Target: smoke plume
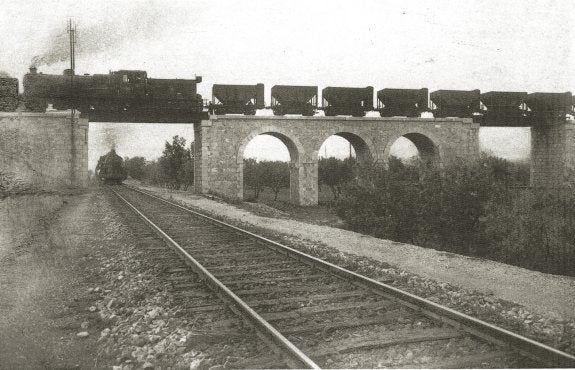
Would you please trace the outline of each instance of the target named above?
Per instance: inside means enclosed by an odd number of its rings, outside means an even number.
[[[0,70],[0,78],[11,78],[11,77],[7,72],[3,71]]]
[[[77,57],[115,49],[120,49],[124,46],[143,40],[151,40],[163,35],[171,25],[186,24],[180,18],[184,14],[167,8],[156,5],[136,8],[124,13],[112,14],[105,20],[97,24],[77,24],[75,53]],[[70,56],[69,36],[64,23],[61,28],[51,32],[46,45],[46,51],[32,58],[31,66],[38,67],[44,65],[48,65],[69,60]]]
[[[113,128],[115,127],[104,127],[102,131],[102,139],[103,145],[106,149],[108,151],[111,149],[115,149],[117,148],[118,136],[118,132]]]

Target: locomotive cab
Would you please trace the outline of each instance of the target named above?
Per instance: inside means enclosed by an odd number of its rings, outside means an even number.
[[[116,91],[120,99],[125,100],[138,100],[146,98],[147,84],[147,75],[146,71],[134,70],[119,70],[121,71],[111,72],[116,86]]]

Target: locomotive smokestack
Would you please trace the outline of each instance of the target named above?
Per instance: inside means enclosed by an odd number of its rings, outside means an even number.
[[[31,66],[29,69],[30,73],[33,74],[37,74],[37,68],[35,66]]]

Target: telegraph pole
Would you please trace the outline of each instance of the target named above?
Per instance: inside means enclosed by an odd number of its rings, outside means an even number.
[[[76,98],[74,82],[75,68],[75,55],[76,33],[76,26],[71,17],[70,19],[69,17],[67,30],[69,35],[70,51],[70,101],[72,105],[70,122],[71,126],[71,132],[70,136],[71,142],[71,153],[70,176],[71,184],[73,187],[76,183],[76,173],[75,169],[76,165],[76,156],[75,133],[75,121],[74,123],[76,112]]]

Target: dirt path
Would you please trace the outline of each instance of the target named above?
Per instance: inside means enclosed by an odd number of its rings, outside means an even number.
[[[69,197],[65,206],[53,215],[50,221],[37,226],[31,238],[21,247],[13,258],[2,259],[0,263],[0,357],[0,369],[40,369],[101,368],[97,361],[97,336],[93,335],[97,314],[88,311],[93,299],[87,289],[96,282],[86,272],[90,270],[90,247],[94,246],[86,241],[92,237],[93,226],[99,222],[93,212],[93,194],[86,194],[81,196]],[[89,333],[88,337],[82,339],[77,334],[84,331]]]
[[[523,306],[529,310],[547,317],[575,319],[575,278],[546,274],[487,260],[463,256],[367,236],[345,230],[284,219],[257,216],[247,211],[222,202],[213,201],[200,196],[182,192],[174,192],[159,188],[147,188],[160,194],[205,210],[239,221],[317,243],[322,243],[344,252],[367,257],[396,266],[400,269],[434,280],[451,284],[466,289],[479,291]]]

